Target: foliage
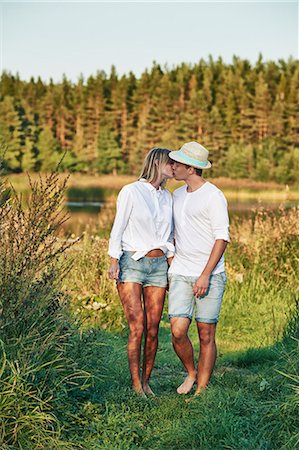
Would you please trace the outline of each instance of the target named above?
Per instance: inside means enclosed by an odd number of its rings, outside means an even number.
[[[212,176],[248,177],[257,180],[294,184],[299,178],[298,133],[298,61],[294,59],[263,62],[262,57],[252,66],[249,61],[234,57],[231,63],[226,65],[221,58],[215,61],[211,58],[207,61],[201,60],[194,65],[184,63],[172,68],[162,67],[155,63],[137,79],[133,73],[119,77],[113,67],[109,75],[102,71],[85,80],[81,77],[77,83],[71,83],[65,76],[61,83],[45,83],[40,78],[23,81],[18,76],[3,72],[0,81],[0,133],[7,147],[5,166],[8,171],[19,172],[26,170],[50,170],[62,152],[67,151],[67,156],[60,167],[65,170],[106,173],[128,173],[136,175],[145,154],[151,147],[159,145],[177,149],[184,141],[197,140],[208,147],[213,164]]]
[[[61,290],[61,281],[70,266],[63,256],[70,245],[66,240],[59,241],[55,234],[66,217],[61,212],[65,192],[66,180],[60,183],[57,174],[51,174],[42,181],[31,183],[31,195],[25,208],[21,199],[11,189],[10,196],[5,182],[1,182],[0,233],[1,245],[0,260],[1,264],[0,287],[0,342],[1,346],[0,395],[0,414],[2,421],[0,432],[0,444],[2,449],[15,448],[29,449],[36,448],[71,448],[67,442],[60,438],[60,427],[57,415],[64,397],[72,390],[72,386],[80,386],[80,378],[87,376],[78,367],[77,363],[68,354],[70,339],[74,332],[66,318],[65,310],[67,297]]]
[[[109,262],[109,258],[107,254],[107,241],[95,235],[89,235],[85,233],[79,245],[75,246],[76,258],[71,273],[66,277],[65,284],[65,288],[69,293],[72,298],[71,305],[73,312],[79,323],[83,328],[87,328],[100,326],[104,329],[108,328],[118,330],[125,328],[125,321],[115,284],[108,279],[107,272]]]

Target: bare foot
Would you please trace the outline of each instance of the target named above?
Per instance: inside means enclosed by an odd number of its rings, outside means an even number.
[[[193,375],[195,376],[192,376],[188,375],[185,379],[183,383],[177,388],[177,393],[180,394],[188,394],[191,390],[196,379],[196,374]]]
[[[148,384],[144,384],[143,386],[143,390],[145,394],[151,396],[155,397],[155,393],[152,390]]]
[[[195,390],[194,396],[196,396],[196,397],[202,394],[203,392],[207,387],[208,386],[200,386],[202,387],[197,387],[196,392]]]
[[[133,386],[133,389],[136,394],[142,398],[147,398],[145,393],[142,387],[140,386]]]

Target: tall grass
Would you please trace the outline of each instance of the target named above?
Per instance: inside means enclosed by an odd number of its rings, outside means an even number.
[[[72,448],[69,444],[60,438],[60,428],[57,416],[62,399],[84,374],[78,370],[77,364],[68,355],[68,347],[72,330],[66,318],[65,309],[68,297],[61,291],[61,281],[69,269],[69,264],[64,255],[71,244],[65,240],[57,240],[56,233],[66,217],[61,210],[67,181],[59,182],[57,175],[53,174],[34,183],[29,179],[31,194],[25,208],[22,198],[11,191],[9,196],[7,186],[3,180],[1,184],[0,233],[1,248],[0,257],[0,343],[1,362],[0,379],[0,414],[1,418],[0,437],[0,448],[20,448],[24,449],[43,448]]]
[[[289,312],[295,308],[295,299],[298,294],[298,257],[299,235],[298,227],[299,213],[299,208],[291,208],[273,212],[264,210],[256,212],[251,218],[236,219],[232,222],[231,231],[231,242],[228,247],[226,258],[226,264],[229,280],[225,296],[219,330],[222,337],[221,347],[223,351],[241,350],[245,348],[266,346],[272,344],[282,337],[284,328],[289,319]]]
[[[108,279],[107,273],[109,262],[109,258],[107,254],[107,240],[99,238],[96,234],[90,234],[85,233],[79,245],[74,249],[75,255],[75,261],[71,273],[66,277],[64,286],[71,296],[72,300],[71,305],[74,315],[81,327],[88,328],[98,326],[104,329],[122,330],[125,326],[125,320],[118,296],[115,283]]]

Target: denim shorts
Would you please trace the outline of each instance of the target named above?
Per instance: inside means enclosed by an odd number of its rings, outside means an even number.
[[[120,282],[134,282],[140,284],[144,287],[150,286],[154,286],[166,288],[168,284],[167,276],[168,266],[166,255],[159,257],[144,257],[136,261],[131,256],[136,252],[124,251],[119,261],[120,269],[118,280]]]
[[[196,308],[195,315],[195,319],[197,322],[210,323],[217,323],[219,319],[221,305],[227,279],[225,272],[222,272],[211,276],[207,293],[203,296],[199,297],[195,297],[193,293],[193,288],[198,277],[177,275],[178,274],[170,274],[169,279],[170,285],[168,297],[169,311],[169,318],[176,317],[182,317],[192,319],[194,311],[194,305]]]

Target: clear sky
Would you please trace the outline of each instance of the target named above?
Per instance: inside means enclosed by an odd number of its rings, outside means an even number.
[[[195,63],[201,58],[206,59],[210,53],[215,58],[221,56],[225,62],[230,62],[234,54],[255,63],[261,51],[265,60],[293,57],[298,59],[298,1],[262,2],[111,2],[17,2],[0,0],[0,70],[7,70],[13,73],[19,72],[21,78],[27,79],[31,76],[41,76],[45,81],[51,77],[56,81],[61,79],[63,73],[74,82],[81,73],[86,77],[101,69],[108,73],[112,64],[116,66],[119,75],[133,71],[138,77],[145,68],[150,68],[153,61],[170,66],[183,62]]]

